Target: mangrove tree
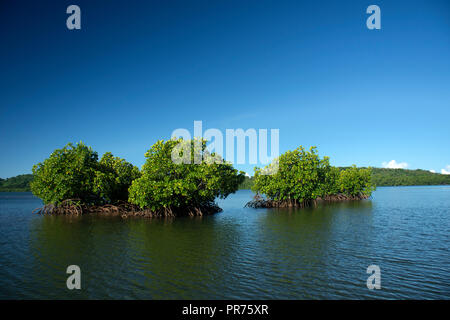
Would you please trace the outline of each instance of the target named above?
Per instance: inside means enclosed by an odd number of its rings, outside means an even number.
[[[328,157],[320,158],[316,147],[312,147],[307,151],[301,146],[293,151],[288,151],[281,155],[265,168],[255,168],[254,183],[251,189],[258,194],[255,199],[246,205],[253,207],[301,207],[313,204],[320,200],[330,201],[337,200],[356,200],[368,198],[374,189],[372,182],[371,169],[359,169],[354,166],[344,170],[331,166]],[[265,195],[264,199],[260,194]]]

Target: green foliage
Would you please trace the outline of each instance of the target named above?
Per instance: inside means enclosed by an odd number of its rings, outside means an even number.
[[[25,192],[30,191],[30,183],[33,179],[33,175],[31,174],[26,174],[22,175],[18,175],[18,176],[5,179],[0,179],[0,192]]]
[[[133,178],[138,176],[137,169],[125,161],[115,157],[108,153],[98,163],[98,154],[89,147],[81,142],[76,145],[70,143],[63,148],[55,150],[43,163],[39,163],[33,167],[33,173],[34,179],[31,183],[31,191],[37,196],[42,199],[45,204],[57,204],[64,200],[71,199],[79,199],[82,203],[89,204],[98,204],[111,203],[126,197],[124,192],[131,184]]]
[[[274,174],[264,174],[268,171],[272,170],[271,166],[277,165],[273,163],[264,169],[255,168],[255,183],[253,187],[254,191],[264,194],[269,198],[276,201],[287,200],[296,200],[302,202],[317,198],[325,195],[328,187],[324,184],[329,174],[330,166],[328,157],[320,159],[317,153],[317,149],[313,146],[308,152],[301,146],[293,151],[288,151],[283,154],[277,159],[278,167],[278,171]]]
[[[341,171],[337,168],[330,165],[328,157],[320,158],[315,147],[310,148],[308,152],[301,146],[293,151],[289,151],[283,154],[277,159],[278,169],[275,174],[268,175],[263,173],[273,170],[269,167],[277,166],[275,162],[263,169],[256,168],[255,173],[254,184],[252,188],[253,191],[264,194],[270,199],[276,201],[295,201],[301,203],[326,197],[337,195],[343,195],[351,197],[360,196],[369,196],[373,189],[370,169],[357,169],[355,166],[349,169]]]
[[[372,183],[377,186],[402,186],[425,185],[450,185],[450,175],[445,175],[437,173],[433,173],[426,170],[417,169],[417,170],[398,169],[376,168],[372,168]],[[254,183],[254,178],[248,178],[240,185],[239,189],[251,189]],[[348,169],[348,167],[340,167],[339,170],[343,170]]]
[[[194,163],[195,157],[201,156],[205,158],[218,156],[206,152],[206,140],[193,140],[185,141],[181,139],[173,140],[161,140],[155,143],[145,155],[147,160],[142,169],[142,176],[134,181],[129,190],[129,202],[136,204],[143,208],[147,208],[155,211],[165,208],[182,208],[188,206],[200,207],[205,204],[212,203],[216,197],[224,198],[237,190],[239,185],[244,179],[244,173],[233,168],[231,164],[225,162],[219,163],[211,161],[203,161],[199,163]],[[173,151],[186,158],[188,163],[173,163],[172,156]],[[182,145],[189,148],[175,149],[175,147]]]
[[[341,173],[339,169],[336,167],[330,166],[326,168],[325,177],[325,179],[323,183],[323,192],[322,196],[331,195],[335,195],[341,193],[343,193],[341,181]]]
[[[372,182],[372,172],[371,168],[358,168],[354,165],[347,169],[340,171],[338,182],[339,191],[343,194],[347,195],[354,196],[364,195],[369,196],[375,188]],[[330,194],[336,194],[336,192]],[[338,171],[340,170],[336,168]]]
[[[240,183],[239,188],[240,190],[251,189],[254,184],[254,178],[252,177],[245,176],[245,178],[241,184]]]
[[[93,191],[95,174],[98,167],[98,154],[81,142],[75,146],[70,143],[63,148],[55,150],[45,161],[34,166],[33,169],[34,180],[31,184],[31,189],[34,194],[43,200],[44,204],[55,203],[55,204],[67,199],[80,199],[84,202],[89,203],[93,202],[97,198]]]
[[[397,186],[420,185],[450,185],[450,175],[446,175],[437,173],[433,173],[426,170],[389,169],[385,168],[373,168],[373,179],[374,183],[378,186]]]
[[[94,181],[94,192],[108,203],[114,202],[119,200],[124,201],[128,201],[128,189],[131,185],[133,180],[140,177],[140,173],[139,169],[126,161],[118,157],[114,157],[110,152],[106,152],[102,157],[99,163],[99,170],[96,171],[96,175]]]

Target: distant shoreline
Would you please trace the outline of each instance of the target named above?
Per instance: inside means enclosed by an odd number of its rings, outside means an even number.
[[[402,186],[441,186],[450,185],[450,175],[441,174],[419,169],[416,170],[400,169],[372,168],[374,184],[378,187],[382,187],[387,186],[391,187]],[[0,179],[0,192],[31,192],[29,184],[33,177],[30,173],[4,179]],[[240,185],[239,189],[250,189],[253,184],[253,177],[246,177],[244,182]],[[339,169],[345,169],[344,167]]]
[[[387,185],[377,186],[377,188],[392,187],[412,187],[412,186],[416,187],[420,187],[437,186],[450,186],[450,184],[432,184],[428,185]],[[241,188],[238,190],[250,190],[252,189],[246,188]]]
[[[377,186],[377,190],[378,188],[393,187],[430,187],[445,186],[449,186],[450,188],[450,184],[434,184],[432,185],[389,185]],[[32,193],[31,190],[4,190],[0,189],[0,193]],[[251,191],[251,189],[247,188],[241,188],[236,191],[244,190],[248,190]]]

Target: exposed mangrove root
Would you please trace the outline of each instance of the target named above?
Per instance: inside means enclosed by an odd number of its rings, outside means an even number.
[[[74,199],[63,200],[60,204],[50,204],[43,206],[45,207],[35,209],[33,213],[48,215],[72,215],[95,214],[117,216],[121,216],[122,218],[135,217],[155,218],[160,217],[166,217],[189,216],[191,217],[209,215],[223,211],[217,204],[213,203],[204,204],[196,206],[189,206],[177,208],[165,207],[159,210],[155,211],[148,209],[143,209],[136,205],[126,202],[119,202],[113,205],[112,204],[98,205],[91,205],[81,204],[79,200]]]
[[[369,198],[370,197],[366,195],[350,196],[342,194],[331,195],[320,198],[307,200],[303,201],[299,201],[294,199],[280,200],[265,199],[258,194],[254,196],[252,201],[247,202],[244,207],[257,208],[301,208],[313,206],[317,205],[318,202],[323,201],[331,202],[338,201],[361,200]]]

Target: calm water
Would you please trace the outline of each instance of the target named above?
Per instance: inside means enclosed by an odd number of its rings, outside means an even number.
[[[32,215],[31,211],[42,203],[29,193],[0,193],[0,299],[69,299],[73,298],[108,299],[369,299],[377,298],[398,299],[450,299],[450,267],[449,244],[450,218],[450,186],[378,188],[370,201],[333,204],[311,209],[291,210],[243,209],[244,204],[251,198],[251,191],[240,191],[219,203],[224,211],[214,216],[199,218],[180,218],[169,220],[128,219],[86,216],[75,218]],[[82,289],[70,291],[66,287],[66,267],[73,264],[80,265],[82,276]],[[381,267],[381,290],[368,290],[366,269],[371,263]]]

